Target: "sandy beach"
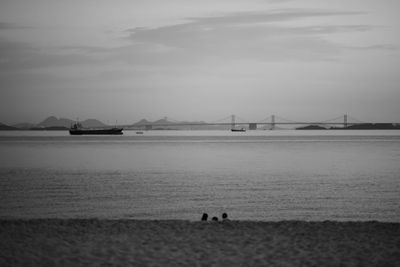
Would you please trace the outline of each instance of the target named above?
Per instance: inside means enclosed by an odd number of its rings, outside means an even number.
[[[337,266],[400,266],[400,223],[364,222],[315,222],[293,221],[271,222],[239,221],[216,222],[120,220],[74,219],[37,219],[33,220],[0,220],[0,266],[78,266],[97,265],[168,266]]]

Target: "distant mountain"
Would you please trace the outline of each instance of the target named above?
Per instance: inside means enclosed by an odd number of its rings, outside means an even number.
[[[133,124],[133,126],[137,126],[144,125],[152,123],[151,122],[145,119],[143,119]]]
[[[41,130],[52,131],[69,130],[69,128],[68,127],[60,126],[52,126],[48,127],[33,127],[28,130]]]
[[[324,127],[322,127],[318,125],[307,125],[309,126],[299,127],[295,129],[298,130],[326,130],[326,128]]]
[[[50,116],[43,121],[34,127],[40,127],[44,128],[51,127],[63,127],[70,128],[75,122],[76,121],[70,119],[64,118],[59,118],[59,119],[54,116]],[[79,122],[81,123],[83,127],[90,128],[102,127],[106,127],[107,125],[96,119],[86,119],[86,120]]]
[[[155,129],[159,129],[157,130],[164,129],[186,130],[195,130],[200,129],[198,130],[211,129],[227,129],[227,127],[225,126],[205,125],[201,125],[207,123],[203,121],[186,121],[174,122],[168,121],[167,117],[159,120],[152,122],[145,119],[141,119],[141,120],[131,125],[130,127],[139,128],[143,128],[144,125],[152,125],[154,130]],[[179,123],[186,124],[188,125],[173,125]]]
[[[54,116],[50,116],[43,121],[36,125],[36,127],[48,127],[61,126],[69,128],[74,122],[73,120],[62,118],[59,119]]]
[[[96,119],[88,119],[83,121],[80,123],[84,126],[82,127],[91,128],[102,127],[106,127],[107,125]]]
[[[131,125],[130,127],[137,128],[142,128],[146,125],[150,125],[150,124],[154,126],[160,125],[163,125],[160,127],[163,127],[169,124],[173,124],[174,123],[169,121],[165,118],[163,119],[162,119],[152,122],[145,119],[141,119],[141,120]],[[153,129],[157,129],[154,127],[153,127]],[[163,129],[161,128],[156,128],[159,129]]]
[[[18,128],[19,129],[23,129],[25,130],[35,127],[35,124],[29,123],[18,123],[11,126]]]
[[[181,123],[184,124],[203,124],[206,122],[202,121],[191,121],[193,122],[188,121],[174,122],[169,121],[165,118],[152,122],[145,119],[141,119],[141,120],[131,125],[133,126],[137,126],[150,125],[148,124],[155,125],[165,125]]]
[[[141,126],[150,124],[155,125],[159,124],[160,126],[160,124],[164,125],[169,124],[174,124],[174,122],[171,122],[164,118],[153,122],[152,122],[145,119],[141,119],[141,120],[131,125],[134,126]]]
[[[181,123],[190,124],[204,124],[207,122],[201,121],[181,121]]]
[[[388,123],[363,123],[365,124],[361,124],[351,125],[347,127],[332,127],[329,129],[336,130],[398,130],[400,129],[400,125],[396,124]]]
[[[174,122],[171,122],[164,118],[165,119],[161,119],[153,122],[154,125],[161,124],[165,125],[166,124],[174,124]]]
[[[0,130],[17,130],[17,128],[15,127],[9,126],[5,124],[1,123],[0,124]]]

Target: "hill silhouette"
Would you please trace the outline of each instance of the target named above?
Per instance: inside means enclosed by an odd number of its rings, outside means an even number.
[[[75,123],[75,121],[70,119],[64,118],[58,118],[54,116],[50,116],[43,121],[36,125],[35,128],[40,127],[44,128],[53,127],[64,127],[68,128]],[[96,119],[86,119],[86,120],[79,122],[81,123],[83,127],[91,128],[102,127],[106,127],[107,125]]]
[[[142,119],[139,121],[129,126],[129,127],[133,127],[138,129],[142,129],[145,125],[151,125],[153,126],[153,130],[160,130],[164,129],[169,130],[173,129],[176,130],[210,130],[227,129],[227,126],[213,125],[202,125],[207,123],[203,121],[169,121],[165,116],[164,118],[154,121],[150,121],[146,119]],[[174,125],[178,123],[186,124],[188,125]]]
[[[141,119],[141,120],[133,124],[133,126],[139,126],[144,125],[152,123],[151,122],[145,119]]]
[[[35,124],[29,123],[16,123],[18,124],[14,124],[11,126],[19,129],[27,130],[31,128],[35,127]]]
[[[96,119],[87,119],[81,122],[81,124],[85,127],[89,128],[102,127],[106,127],[107,125],[100,121]]]
[[[50,116],[43,121],[36,125],[36,127],[44,127],[42,128],[49,127],[58,127],[62,126],[63,127],[70,127],[74,122],[74,121],[69,119],[63,118],[58,119],[58,118],[54,116]]]
[[[163,119],[159,119],[159,120],[153,122],[154,125],[161,124],[165,125],[166,124],[172,124],[175,122],[171,122],[164,118]]]
[[[327,128],[317,125],[307,125],[309,126],[297,127],[296,130],[326,130]]]
[[[341,128],[337,127],[332,127],[329,129],[336,130],[398,130],[400,129],[400,125],[399,124],[385,123],[363,123],[365,124],[349,125],[351,126]]]
[[[19,128],[14,127],[1,123],[0,124],[0,130],[16,130]]]

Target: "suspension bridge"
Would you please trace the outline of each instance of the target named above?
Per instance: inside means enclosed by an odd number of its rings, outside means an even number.
[[[271,115],[259,121],[255,121],[247,120],[235,115],[231,115],[215,121],[207,122],[185,122],[165,117],[162,119],[155,122],[142,122],[130,125],[123,125],[124,128],[129,129],[140,129],[151,130],[157,127],[169,127],[192,126],[228,126],[232,129],[236,127],[239,127],[251,130],[264,129],[268,129],[272,130],[277,129],[280,124],[282,126],[309,125],[325,127],[346,128],[353,125],[364,125],[368,124],[375,125],[393,125],[396,123],[386,123],[378,122],[380,123],[360,121],[346,114],[334,118],[322,121],[295,121],[286,119],[275,115]]]

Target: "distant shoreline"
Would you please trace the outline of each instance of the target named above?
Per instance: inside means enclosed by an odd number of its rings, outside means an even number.
[[[396,127],[390,127],[382,128],[376,127],[366,128],[346,127],[348,128],[334,127],[331,128],[315,127],[311,124],[310,126],[300,127],[292,129],[276,129],[279,130],[308,130],[312,131],[325,130],[333,131],[342,130],[344,131],[349,130],[400,130],[400,126]],[[9,132],[18,131],[67,131],[70,129],[63,127],[47,127],[46,128],[42,128],[20,129],[0,129],[0,131],[5,131]],[[169,131],[219,131],[223,130],[230,131],[229,129],[194,129],[190,130],[186,129],[156,128],[147,131],[162,131],[160,130]],[[143,129],[124,129],[124,131],[139,131],[139,130],[143,131]],[[250,130],[253,131],[265,131],[265,129]],[[273,131],[275,130],[270,130]]]
[[[400,223],[388,223],[372,221],[364,222],[348,222],[326,221],[317,222],[295,221],[266,222],[250,221],[209,222],[174,220],[109,220],[87,219],[33,219],[29,220],[0,220],[0,266],[27,265],[33,266],[50,265],[68,265],[81,266],[89,264],[99,265],[106,264],[168,266],[184,265],[189,266],[203,265],[208,266],[274,266],[278,265],[291,266],[307,265],[322,266],[337,266],[341,265],[362,266],[394,266],[400,262]]]
[[[349,125],[351,126],[341,127],[328,127],[330,128],[323,127],[319,125],[309,125],[302,127],[297,127],[296,130],[400,130],[400,125],[398,124],[384,123],[364,123],[366,124]]]

